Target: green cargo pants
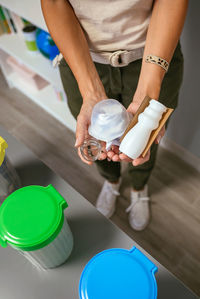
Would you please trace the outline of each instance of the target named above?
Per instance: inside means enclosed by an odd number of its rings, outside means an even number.
[[[142,59],[139,59],[124,67],[114,67],[110,65],[95,63],[96,68],[104,86],[108,98],[112,98],[117,100],[127,108],[131,102],[136,89],[141,67]],[[168,107],[175,109],[177,107],[179,90],[181,85],[183,74],[183,56],[181,50],[180,44],[178,44],[171,61],[169,69],[164,78],[161,89],[159,100],[161,102]],[[67,96],[69,108],[73,116],[77,119],[82,103],[82,98],[78,88],[78,86],[72,72],[64,59],[62,59],[59,68],[63,86]],[[153,144],[151,148],[151,153],[150,160],[143,164],[135,167],[129,162],[128,168],[133,188],[137,190],[141,190],[147,182],[155,163],[158,144]],[[115,162],[105,160],[101,161],[96,161],[97,166],[100,173],[104,178],[111,182],[117,181],[120,176],[120,162]]]

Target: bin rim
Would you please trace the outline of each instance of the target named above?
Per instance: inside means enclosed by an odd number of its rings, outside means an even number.
[[[157,299],[157,285],[155,277],[155,274],[158,270],[157,266],[143,253],[139,249],[134,246],[129,250],[121,248],[113,248],[102,251],[93,257],[86,265],[81,275],[79,285],[79,295],[80,299],[102,298],[102,293],[104,293],[104,299],[109,299],[114,298],[116,299],[125,297],[128,298],[142,299],[146,298],[153,299]]]
[[[8,196],[0,207],[0,245],[5,248],[8,244],[19,250],[28,251],[34,251],[42,248],[51,243],[57,236],[63,227],[64,219],[64,210],[68,205],[64,198],[60,194],[51,184],[46,187],[35,185],[22,187]]]

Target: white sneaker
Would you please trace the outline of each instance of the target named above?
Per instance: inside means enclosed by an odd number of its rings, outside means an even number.
[[[115,184],[113,184],[109,182],[106,180],[103,185],[103,186],[99,195],[96,203],[96,207],[98,210],[98,211],[102,213],[105,217],[110,218],[113,214],[115,210],[116,199],[120,194],[118,190],[119,190],[120,184],[121,181],[119,179],[119,183]]]
[[[130,206],[126,209],[126,212],[129,212],[129,222],[131,227],[135,230],[140,231],[144,229],[148,224],[150,219],[150,213],[149,202],[150,198],[148,196],[148,187],[146,184],[144,188],[142,191],[131,191],[131,202]]]

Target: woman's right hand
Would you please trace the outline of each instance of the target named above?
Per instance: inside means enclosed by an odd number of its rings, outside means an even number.
[[[52,0],[41,0],[42,9],[47,26],[52,37],[70,68],[77,82],[83,100],[83,104],[77,120],[76,141],[76,148],[80,147],[84,140],[88,135],[88,128],[90,121],[91,113],[94,105],[99,101],[107,98],[103,85],[91,56],[87,39],[78,19],[69,1],[63,0],[56,1]],[[92,164],[88,162],[84,161],[86,164]]]
[[[92,99],[90,100],[88,99],[84,101],[83,102],[80,112],[77,118],[76,134],[76,138],[75,147],[78,148],[78,154],[82,161],[87,164],[91,166],[92,162],[85,160],[82,156],[80,152],[80,147],[83,143],[85,139],[89,137],[88,130],[88,128],[90,124],[91,116],[93,108],[100,100],[103,100],[103,98],[99,100],[97,100]],[[102,153],[99,158],[101,160],[106,159],[107,157],[106,153],[102,152]],[[107,98],[106,95],[104,99]]]

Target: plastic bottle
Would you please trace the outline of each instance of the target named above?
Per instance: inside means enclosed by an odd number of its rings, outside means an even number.
[[[84,159],[88,161],[93,161],[97,160],[101,152],[102,145],[101,141],[106,142],[106,148],[107,150],[114,144],[119,146],[120,142],[119,139],[123,134],[127,127],[132,117],[132,116],[125,108],[121,103],[116,100],[112,99],[107,99],[101,101],[94,106],[91,117],[91,124],[88,129],[89,134],[91,137],[85,140],[83,144],[80,148],[80,151]]]
[[[131,158],[134,159],[138,158],[142,153],[146,146],[148,142],[151,132],[157,128],[158,126],[163,113],[165,112],[167,108],[162,104],[156,100],[152,99],[149,103],[149,106],[140,114],[138,118],[138,122],[125,136],[120,145],[119,150]]]

